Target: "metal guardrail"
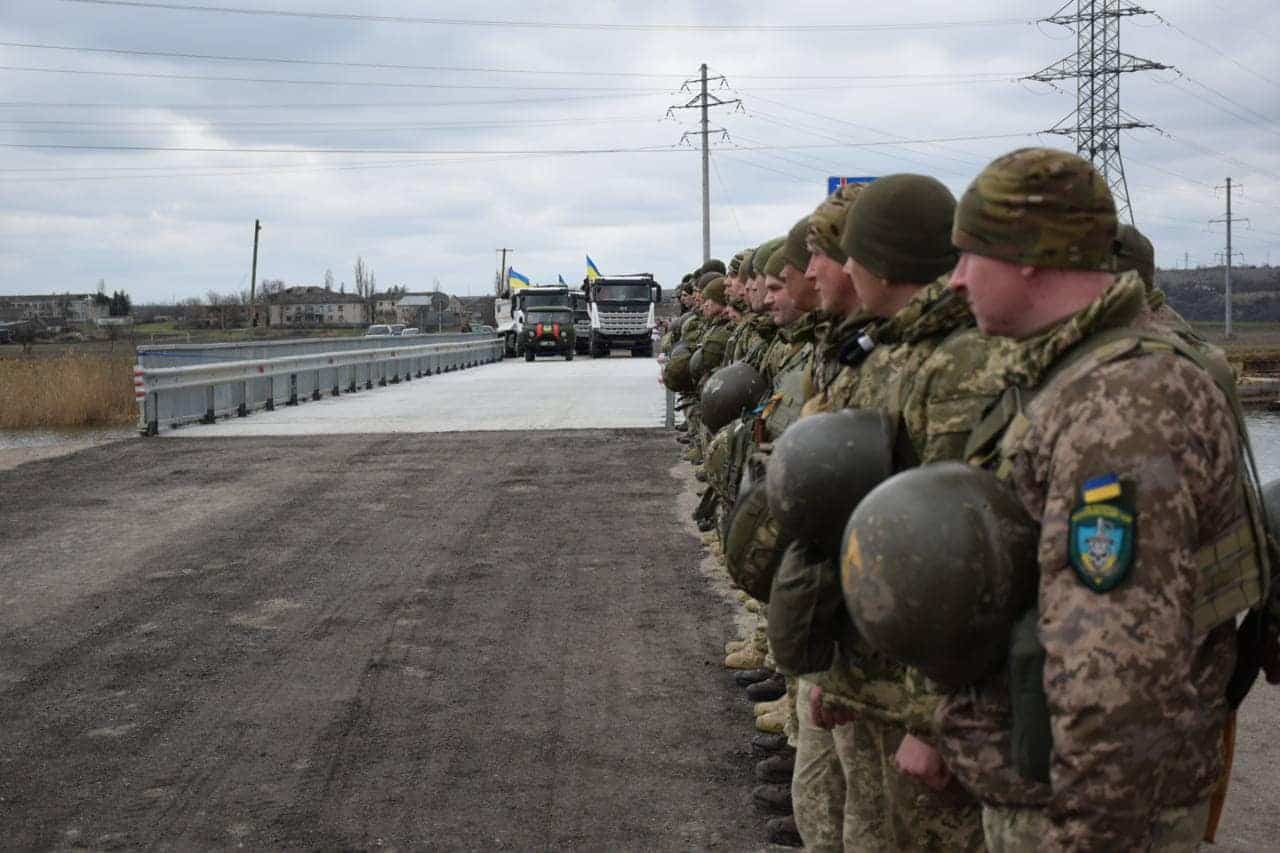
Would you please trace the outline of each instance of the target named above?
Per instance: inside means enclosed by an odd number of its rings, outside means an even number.
[[[204,363],[247,360],[264,360],[298,355],[371,349],[393,349],[426,344],[486,341],[492,339],[493,334],[465,333],[442,333],[406,337],[389,335],[379,336],[328,337],[198,344],[157,344],[136,346],[138,363],[146,368],[182,366]]]
[[[295,405],[302,399],[318,400],[327,393],[333,396],[490,363],[503,358],[503,340],[490,335],[469,337],[467,341],[403,345],[430,338],[390,338],[397,346],[380,346],[260,358],[246,358],[176,366],[147,366],[140,362],[134,369],[135,396],[139,405],[139,430],[145,435],[157,435],[161,422],[174,426],[195,421],[211,424],[220,416],[245,416],[260,408],[271,412],[278,404]]]

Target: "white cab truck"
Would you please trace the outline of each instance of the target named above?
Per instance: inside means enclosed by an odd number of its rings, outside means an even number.
[[[593,358],[608,357],[614,347],[628,348],[632,355],[650,357],[654,354],[652,333],[656,325],[656,306],[661,300],[661,288],[650,273],[597,277],[593,280],[584,280],[583,289],[587,298],[590,323],[589,352]]]

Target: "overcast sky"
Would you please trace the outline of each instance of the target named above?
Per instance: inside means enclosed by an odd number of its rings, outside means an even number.
[[[744,2],[442,2],[310,0],[3,0],[0,20],[0,294],[125,289],[140,303],[248,288],[254,218],[263,221],[258,278],[319,285],[327,268],[350,288],[355,257],[364,256],[382,290],[393,285],[477,295],[490,292],[501,246],[513,249],[509,263],[536,281],[581,280],[587,253],[605,274],[650,271],[668,286],[701,260],[701,161],[696,146],[679,144],[699,118],[681,85],[705,61],[717,77],[712,94],[741,104],[713,109],[712,198],[712,254],[722,257],[780,234],[824,198],[827,175],[933,174],[959,194],[986,161],[1028,143],[1075,147],[1067,136],[1037,135],[1074,111],[1075,85],[1018,81],[1076,51],[1073,31],[1034,20],[1054,14],[1061,2],[748,3]],[[1224,242],[1222,185],[1228,175],[1242,188],[1234,197],[1237,263],[1280,263],[1280,9],[1274,0],[1153,0],[1152,14],[1122,20],[1122,50],[1176,68],[1123,75],[1120,98],[1126,114],[1161,128],[1126,131],[1121,146],[1136,225],[1154,240],[1161,266],[1212,265]]]

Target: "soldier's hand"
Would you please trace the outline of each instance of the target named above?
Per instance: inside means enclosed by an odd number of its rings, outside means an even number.
[[[928,744],[912,735],[908,734],[901,743],[895,755],[895,763],[900,772],[918,780],[934,790],[943,790],[950,783],[951,775],[940,753]]]

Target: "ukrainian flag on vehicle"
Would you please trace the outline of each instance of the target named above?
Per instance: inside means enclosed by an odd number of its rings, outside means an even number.
[[[531,285],[530,279],[526,276],[516,271],[513,267],[509,267],[507,278],[508,287],[513,290],[526,288]]]
[[[591,259],[589,255],[586,255],[586,277],[589,281],[593,281],[601,277],[601,273],[593,260]]]

